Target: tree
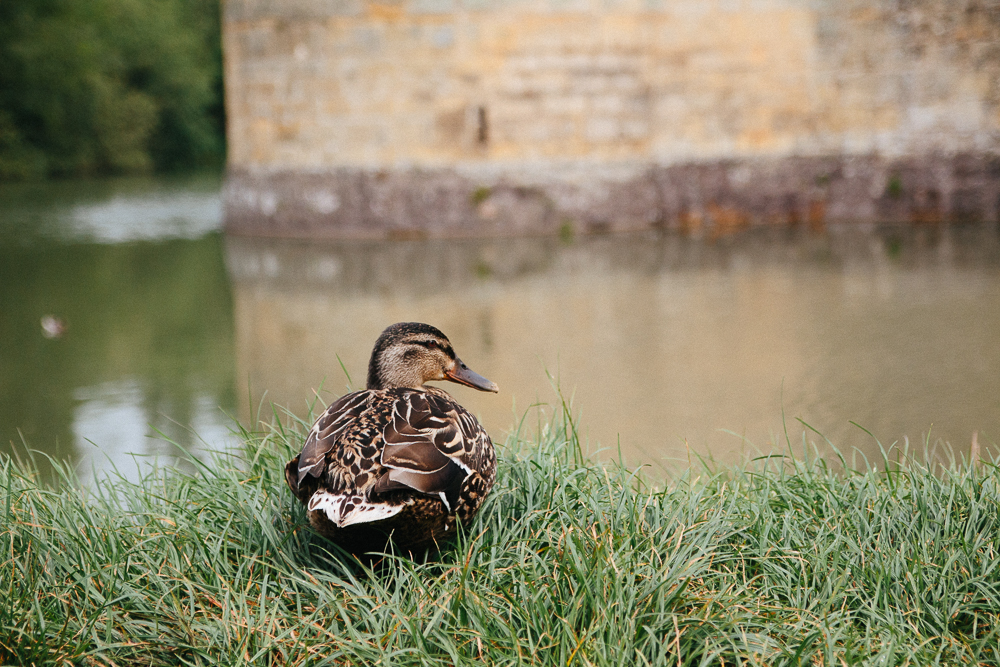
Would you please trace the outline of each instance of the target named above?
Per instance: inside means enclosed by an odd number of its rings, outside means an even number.
[[[174,169],[219,162],[224,151],[218,0],[19,0],[0,4],[0,180]]]

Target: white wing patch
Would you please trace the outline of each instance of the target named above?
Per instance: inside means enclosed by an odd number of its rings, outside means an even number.
[[[452,509],[448,500],[446,496],[446,493],[442,491],[437,494],[443,502],[448,512],[451,512]]]
[[[405,505],[389,505],[381,503],[373,503],[367,500],[362,496],[354,494],[334,494],[323,491],[316,491],[309,500],[308,507],[309,511],[321,510],[325,512],[329,520],[341,528],[356,524],[374,522],[391,517],[401,512]]]

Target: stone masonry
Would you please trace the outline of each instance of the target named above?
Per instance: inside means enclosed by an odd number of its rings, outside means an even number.
[[[894,221],[928,223],[1000,220],[1000,0],[227,0],[223,11],[230,158],[225,194],[226,226],[233,233],[317,237],[467,236],[660,228],[717,234],[751,225]]]

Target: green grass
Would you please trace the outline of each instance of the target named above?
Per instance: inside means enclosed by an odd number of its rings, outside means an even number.
[[[735,471],[687,473],[657,491],[618,465],[599,466],[582,458],[571,421],[557,417],[527,442],[514,435],[501,447],[500,480],[476,521],[454,544],[423,564],[389,556],[367,567],[338,552],[312,533],[282,480],[282,465],[301,442],[306,424],[290,418],[262,433],[244,433],[244,452],[214,457],[195,473],[153,469],[138,485],[112,477],[83,492],[64,468],[58,490],[40,483],[28,464],[0,461],[0,662],[24,665],[557,665],[1000,664],[1000,476],[995,465],[952,465],[934,474],[915,463],[881,472],[832,471],[820,461],[769,460]]]

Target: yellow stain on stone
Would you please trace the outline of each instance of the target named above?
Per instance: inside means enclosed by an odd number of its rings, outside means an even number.
[[[365,3],[365,11],[367,18],[377,21],[398,21],[402,19],[406,16],[406,8],[403,0],[367,0]]]

